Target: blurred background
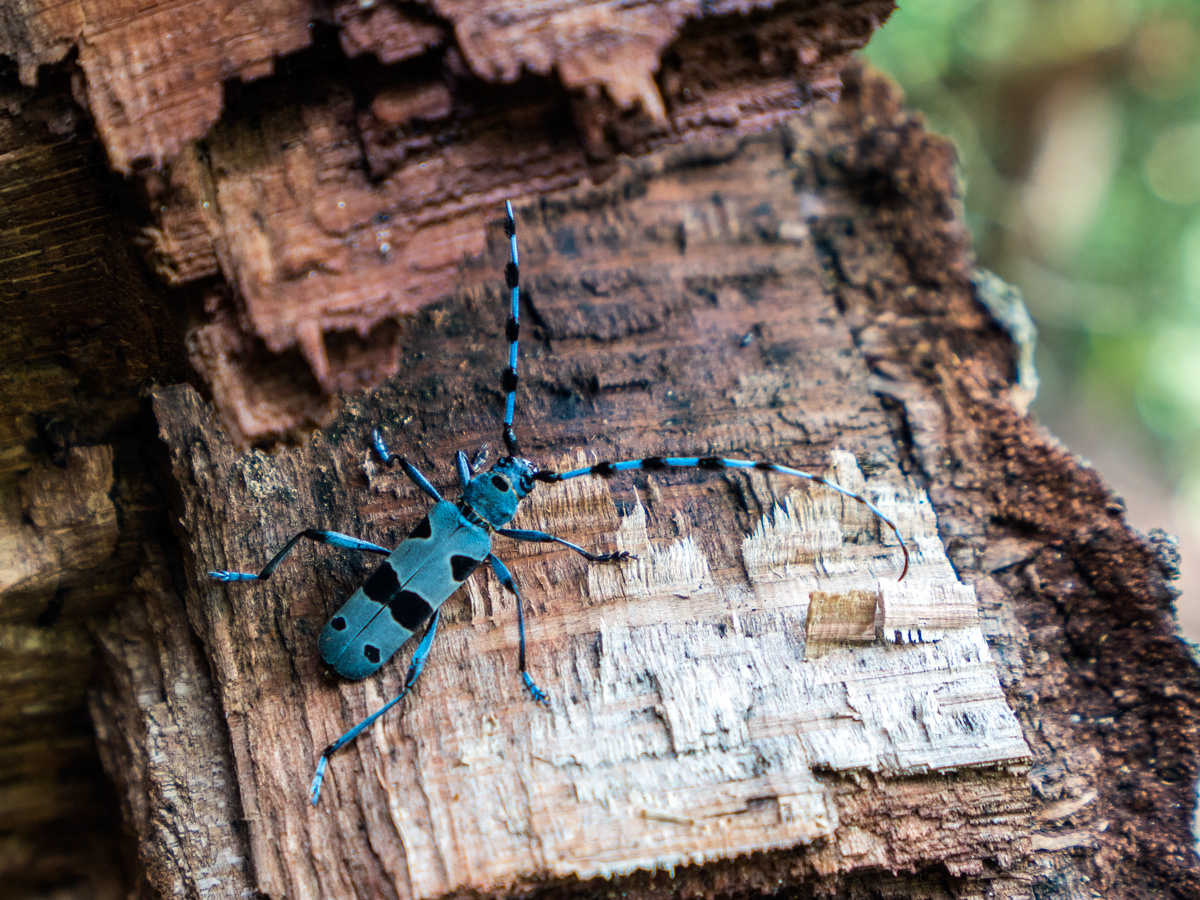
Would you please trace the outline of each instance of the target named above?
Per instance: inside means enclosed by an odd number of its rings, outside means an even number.
[[[966,184],[965,202],[979,263],[1020,289],[1039,330],[1036,364],[1042,387],[1031,410],[1040,422],[1074,452],[1092,463],[1127,504],[1129,522],[1143,532],[1158,526],[1178,536],[1183,560],[1179,612],[1183,634],[1200,641],[1200,0],[900,0],[901,7],[868,45],[867,57],[903,85],[911,107],[923,111],[931,129],[954,140]]]

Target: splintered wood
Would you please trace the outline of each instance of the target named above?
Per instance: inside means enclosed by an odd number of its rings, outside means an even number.
[[[517,527],[550,527],[566,505],[580,523],[616,521],[615,545],[638,555],[635,563],[587,567],[579,602],[553,614],[535,614],[527,624],[534,675],[554,700],[547,712],[526,701],[513,670],[516,627],[512,600],[493,579],[476,578],[467,585],[473,627],[450,630],[434,653],[422,692],[405,713],[375,726],[374,741],[389,752],[359,751],[392,800],[388,808],[405,842],[407,879],[416,897],[432,897],[469,885],[502,883],[521,871],[580,878],[681,865],[832,838],[839,822],[829,787],[816,773],[868,771],[891,777],[971,766],[1021,763],[1030,753],[1006,701],[976,619],[960,609],[971,592],[959,584],[940,544],[928,499],[900,484],[864,483],[851,455],[840,451],[828,475],[861,490],[893,516],[915,553],[902,591],[893,586],[902,555],[856,504],[819,487],[796,489],[742,541],[748,585],[715,578],[702,542],[689,535],[670,541],[648,536],[646,508],[638,501],[621,517],[603,480],[578,480],[533,494],[517,519]],[[566,580],[561,557],[520,558],[513,564],[522,580],[551,585]],[[814,593],[822,604],[821,638],[857,637],[860,642],[811,657],[805,632]],[[507,702],[500,709],[483,709],[446,670],[466,666],[468,683],[500,685]],[[876,611],[881,595],[894,598],[889,627],[910,635],[912,643],[895,644],[876,639]],[[870,643],[862,643],[862,611],[869,600]],[[854,634],[839,632],[832,616],[840,610]],[[369,708],[385,697],[368,684]],[[557,461],[559,469],[580,464],[575,456]],[[925,623],[938,622],[936,641]]]
[[[989,649],[942,545],[928,498],[902,472],[889,413],[872,395],[870,372],[828,293],[818,246],[804,234],[793,191],[795,178],[772,140],[744,144],[732,163],[662,162],[635,190],[610,186],[614,214],[569,204],[521,209],[522,283],[538,323],[522,357],[518,426],[523,452],[540,468],[564,471],[608,459],[707,454],[770,460],[822,475],[868,499],[897,524],[912,552],[911,571],[894,592],[904,558],[893,534],[867,508],[818,484],[755,472],[668,470],[540,485],[522,504],[512,527],[546,531],[596,551],[629,550],[637,560],[594,565],[563,547],[494,541],[523,595],[530,673],[552,702],[533,703],[518,674],[516,598],[482,569],[442,609],[438,636],[415,692],[331,760],[319,806],[308,805],[307,786],[321,749],[399,692],[414,647],[406,646],[375,677],[355,683],[322,681],[314,644],[327,617],[369,573],[369,561],[305,544],[265,583],[220,585],[204,579],[208,569],[252,570],[303,528],[328,528],[394,547],[429,505],[403,474],[372,459],[368,435],[376,427],[452,499],[454,453],[497,441],[497,363],[503,356],[504,287],[495,276],[508,255],[498,221],[486,233],[490,257],[463,269],[464,288],[437,312],[405,326],[406,361],[394,380],[366,398],[347,397],[336,422],[304,445],[268,455],[236,452],[193,390],[157,390],[154,408],[183,496],[178,525],[189,541],[189,614],[202,640],[224,708],[257,890],[274,897],[361,895],[401,900],[499,892],[735,859],[739,875],[783,885],[866,870],[975,872],[998,854],[1029,852],[1028,749],[1000,686]],[[734,234],[748,235],[735,254],[714,252]],[[752,199],[729,194],[729,184],[755,184]],[[748,347],[740,339],[760,322],[759,338]]]

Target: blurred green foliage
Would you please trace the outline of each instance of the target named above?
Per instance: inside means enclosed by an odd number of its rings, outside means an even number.
[[[901,82],[911,106],[924,112],[933,130],[951,137],[957,145],[967,186],[965,201],[979,262],[1021,289],[1041,334],[1037,364],[1044,388],[1033,410],[1050,426],[1081,415],[1100,424],[1100,434],[1139,430],[1200,535],[1200,0],[901,0],[901,7],[870,43],[866,56]]]

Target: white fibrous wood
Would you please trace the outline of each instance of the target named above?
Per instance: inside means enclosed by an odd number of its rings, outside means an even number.
[[[958,582],[939,541],[929,500],[893,473],[866,481],[849,453],[837,452],[826,476],[859,491],[893,516],[914,553],[909,575],[897,589],[902,556],[893,535],[859,505],[815,484],[773,484],[782,501],[741,539],[741,573],[702,533],[668,536],[641,501],[614,503],[615,482],[583,478],[539,490],[526,500],[515,526],[551,529],[569,513],[576,541],[605,536],[639,558],[621,565],[577,566],[564,555],[520,550],[508,559],[526,593],[531,672],[553,699],[549,710],[528,701],[515,670],[516,622],[512,599],[492,577],[476,577],[467,586],[470,627],[446,627],[416,695],[402,716],[386,717],[359,745],[359,753],[335,757],[331,780],[346,766],[368,765],[391,799],[388,811],[403,842],[407,871],[399,874],[417,897],[433,897],[462,886],[502,882],[515,872],[581,878],[676,866],[837,838],[844,863],[879,864],[878,841],[853,827],[838,833],[837,806],[826,776],[867,771],[885,778],[981,766],[1021,767],[1030,753],[1007,703],[972,606],[975,593]],[[913,612],[912,642],[883,641],[881,597],[889,598],[891,616]],[[861,620],[869,603],[870,640],[838,640],[837,610]],[[814,592],[825,606],[821,652],[811,653],[805,633]],[[371,681],[345,688],[373,707],[386,698]],[[555,465],[559,471],[584,463],[578,454]],[[345,723],[329,722],[330,736]]]
[[[975,624],[978,616],[977,599],[973,588],[955,581],[940,581],[931,585],[922,583],[889,585],[883,587],[880,596],[880,611],[882,618],[882,635],[886,641],[911,643],[941,640],[948,634]]]

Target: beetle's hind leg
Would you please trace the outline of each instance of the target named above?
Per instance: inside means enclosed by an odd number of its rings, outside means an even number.
[[[493,570],[503,586],[514,593],[516,597],[517,615],[519,638],[519,651],[518,664],[522,679],[534,700],[549,707],[549,699],[547,694],[538,687],[529,674],[526,665],[526,640],[522,606],[523,602],[522,598],[511,573],[502,561],[493,554],[489,554],[488,560]]]
[[[402,691],[378,710],[367,717],[337,739],[322,752],[310,790],[311,804],[316,805],[319,799],[325,773],[331,755],[353,740],[383,715],[408,695],[422,672],[430,652],[436,634],[441,608],[433,614],[426,632],[416,650],[410,663]]]

